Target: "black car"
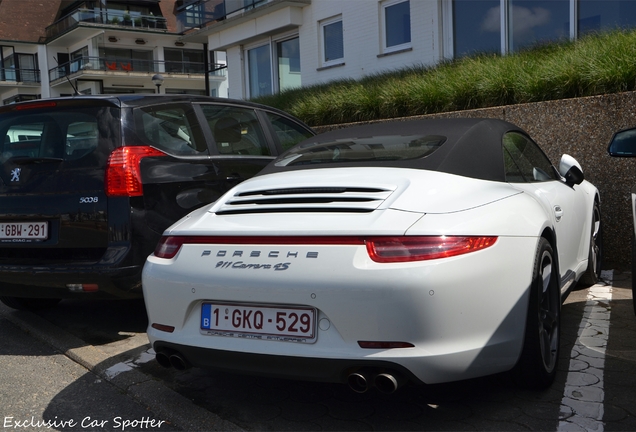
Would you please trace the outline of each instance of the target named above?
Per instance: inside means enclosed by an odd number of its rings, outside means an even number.
[[[609,155],[613,157],[636,157],[636,127],[633,127],[615,132],[610,142],[608,149]],[[632,254],[631,258],[632,280],[632,299],[634,313],[636,314],[636,187],[632,186],[631,194],[630,198],[632,211],[632,220],[633,224],[629,229],[633,231],[631,235],[632,239]]]
[[[253,176],[280,153],[314,133],[307,125],[279,110],[243,101],[193,96],[127,95],[104,95],[46,99],[0,107],[0,137],[3,141],[0,172],[0,301],[16,309],[50,307],[64,298],[141,298],[141,271],[146,258],[152,252],[165,228],[196,208],[214,201],[238,183]]]

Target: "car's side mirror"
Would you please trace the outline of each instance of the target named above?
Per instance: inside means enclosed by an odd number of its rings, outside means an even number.
[[[613,136],[608,148],[608,153],[614,157],[636,157],[636,128],[632,128],[616,132]]]
[[[559,171],[560,175],[564,178],[567,185],[571,187],[578,184],[582,183],[584,179],[584,175],[581,167],[579,163],[570,155],[564,154],[561,159],[559,166]]]

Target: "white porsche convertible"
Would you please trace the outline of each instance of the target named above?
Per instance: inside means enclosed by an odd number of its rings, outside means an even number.
[[[168,229],[143,269],[143,290],[149,318],[148,335],[160,365],[182,369],[191,366],[279,377],[346,383],[360,393],[373,386],[390,393],[406,382],[433,384],[466,379],[508,371],[521,386],[544,388],[554,380],[559,353],[561,304],[576,282],[595,283],[600,272],[601,242],[600,192],[583,178],[581,167],[571,156],[564,155],[557,170],[533,140],[523,130],[507,122],[490,119],[441,119],[401,121],[359,126],[324,133],[299,144],[273,162],[257,176],[236,186],[212,205],[197,210]]]

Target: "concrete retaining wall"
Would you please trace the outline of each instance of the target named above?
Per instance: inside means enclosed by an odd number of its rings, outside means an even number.
[[[572,156],[582,165],[586,179],[595,184],[601,194],[601,202],[604,244],[604,268],[629,268],[631,257],[631,242],[632,230],[630,196],[632,185],[636,183],[636,158],[612,158],[607,153],[608,144],[615,131],[636,126],[636,91],[616,94],[515,105],[421,116],[416,118],[457,117],[475,117],[498,118],[514,123],[528,132],[544,150],[556,167],[562,154],[566,153]],[[349,125],[315,127],[318,132],[344,127]]]

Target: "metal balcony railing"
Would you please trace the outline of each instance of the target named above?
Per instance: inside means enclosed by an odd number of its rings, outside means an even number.
[[[46,28],[46,34],[47,38],[51,38],[63,33],[77,25],[81,22],[90,23],[117,25],[142,29],[157,30],[167,30],[167,23],[166,18],[152,15],[142,15],[126,13],[125,11],[103,11],[88,9],[77,9]]]
[[[18,69],[12,68],[0,68],[0,81],[20,82],[27,83],[40,83],[40,71],[36,69],[26,69],[22,68]]]
[[[139,60],[127,58],[103,57],[84,57],[72,60],[57,67],[49,70],[49,78],[52,82],[66,76],[80,72],[87,73],[95,71],[130,72],[139,72],[151,74],[159,73],[174,74],[205,74],[205,68],[204,63],[194,62],[183,62]],[[220,76],[226,76],[226,65],[220,64],[214,64],[209,72],[213,75]]]
[[[177,14],[177,32],[182,33],[194,28],[201,28],[212,22],[224,20],[229,15],[236,12],[248,10],[266,4],[269,0],[198,0],[187,4],[181,7]]]

